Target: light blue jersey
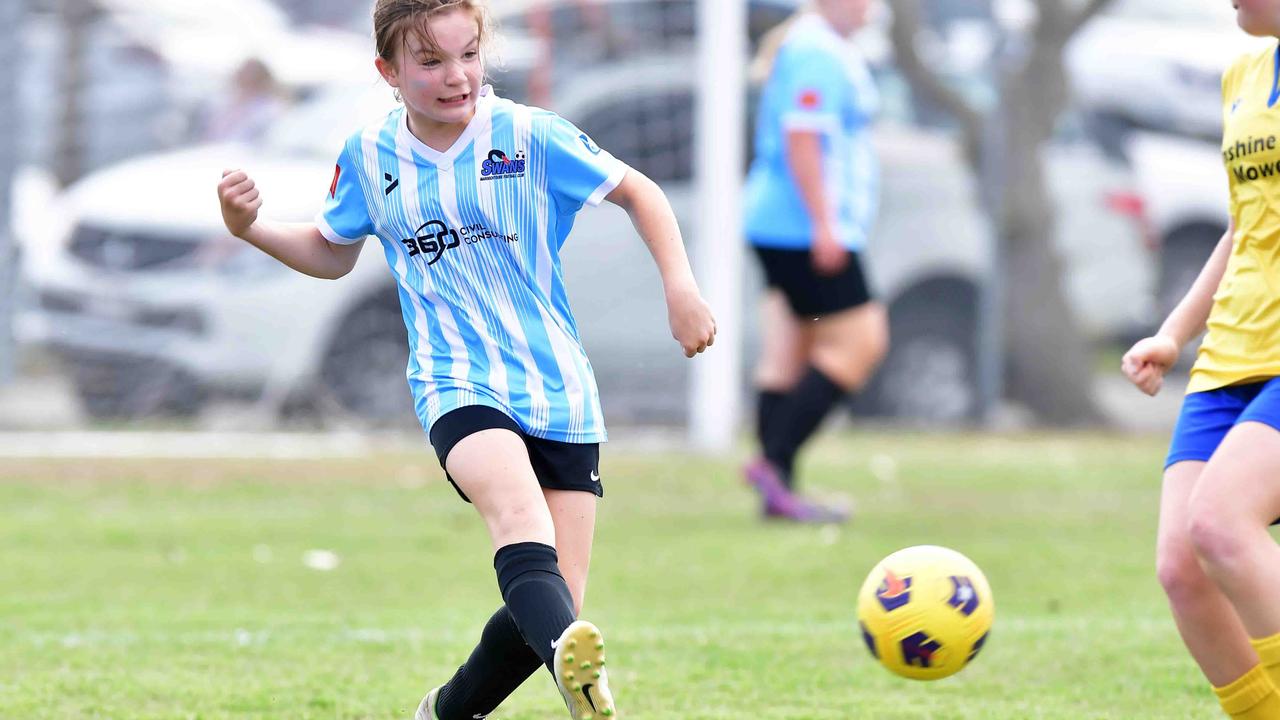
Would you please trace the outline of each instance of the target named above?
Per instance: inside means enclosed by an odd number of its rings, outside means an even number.
[[[596,205],[623,179],[627,166],[596,146],[586,134],[556,114],[495,97],[486,85],[478,99],[475,116],[453,146],[443,153],[429,148],[410,133],[403,107],[351,136],[339,156],[333,183],[317,224],[329,242],[350,244],[374,233],[379,239],[397,283],[409,344],[408,378],[418,417],[426,431],[446,412],[467,405],[486,405],[507,413],[531,436],[572,443],[602,442],[606,434],[596,383],[568,303],[558,254],[583,204]]]
[[[813,224],[788,165],[785,142],[787,130],[803,130],[821,133],[825,197],[836,237],[846,248],[857,251],[864,247],[874,221],[878,201],[879,173],[868,126],[878,109],[878,93],[864,61],[854,47],[838,35],[821,15],[811,12],[799,17],[786,35],[760,99],[755,136],[755,156],[747,179],[744,203],[746,236],[756,245],[784,249],[806,249],[811,245]]]

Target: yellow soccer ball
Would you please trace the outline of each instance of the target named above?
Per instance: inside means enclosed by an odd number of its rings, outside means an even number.
[[[991,590],[981,570],[963,554],[941,546],[922,545],[903,549],[891,554],[878,563],[862,585],[858,602],[858,617],[862,636],[872,655],[887,669],[904,677],[921,680],[936,680],[958,672],[974,659],[986,641],[994,619],[994,606]]]

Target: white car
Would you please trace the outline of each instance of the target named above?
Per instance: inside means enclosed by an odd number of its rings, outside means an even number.
[[[1224,0],[1115,0],[1077,32],[1065,48],[1064,59],[1077,104],[1087,113],[1096,126],[1111,142],[1122,143],[1122,133],[1133,127],[1214,139],[1221,133],[1221,75],[1231,61],[1241,53],[1275,40],[1252,38],[1238,28],[1231,3]]]
[[[260,395],[283,406],[301,386],[310,389],[317,377],[336,404],[375,418],[396,411],[366,405],[370,398],[408,401],[404,387],[404,332],[396,309],[397,300],[380,253],[366,251],[344,283],[332,283],[300,275],[224,231],[214,190],[224,168],[248,167],[265,195],[264,215],[288,221],[311,220],[321,203],[343,133],[386,112],[394,101],[388,89],[373,86],[334,91],[296,109],[279,123],[264,146],[214,145],[137,158],[94,173],[72,186],[54,205],[54,216],[62,219],[45,237],[28,239],[24,267],[37,304],[17,319],[19,337],[54,349],[64,356],[87,411],[94,417],[138,416],[165,411],[188,413],[198,409],[207,391]],[[365,335],[384,337],[397,328],[399,367],[373,366],[341,353],[368,353],[390,364]],[[383,392],[369,384],[399,374],[398,393]]]

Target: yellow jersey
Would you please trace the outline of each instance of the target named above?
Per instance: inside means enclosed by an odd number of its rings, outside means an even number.
[[[1280,376],[1280,91],[1277,87],[1277,73],[1280,69],[1280,48],[1270,43],[1266,48],[1239,57],[1223,75],[1223,130],[1222,153],[1229,181],[1230,211],[1235,227],[1230,257],[1222,280],[1214,296],[1205,337],[1193,366],[1187,392],[1197,392]]]

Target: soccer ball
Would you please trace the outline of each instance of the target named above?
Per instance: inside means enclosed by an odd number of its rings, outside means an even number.
[[[993,621],[994,607],[990,587],[981,570],[961,553],[940,546],[922,545],[896,551],[876,565],[862,585],[858,603],[858,618],[863,638],[872,655],[887,669],[904,677],[921,680],[933,680],[949,676],[964,668],[979,652],[986,640]]]

